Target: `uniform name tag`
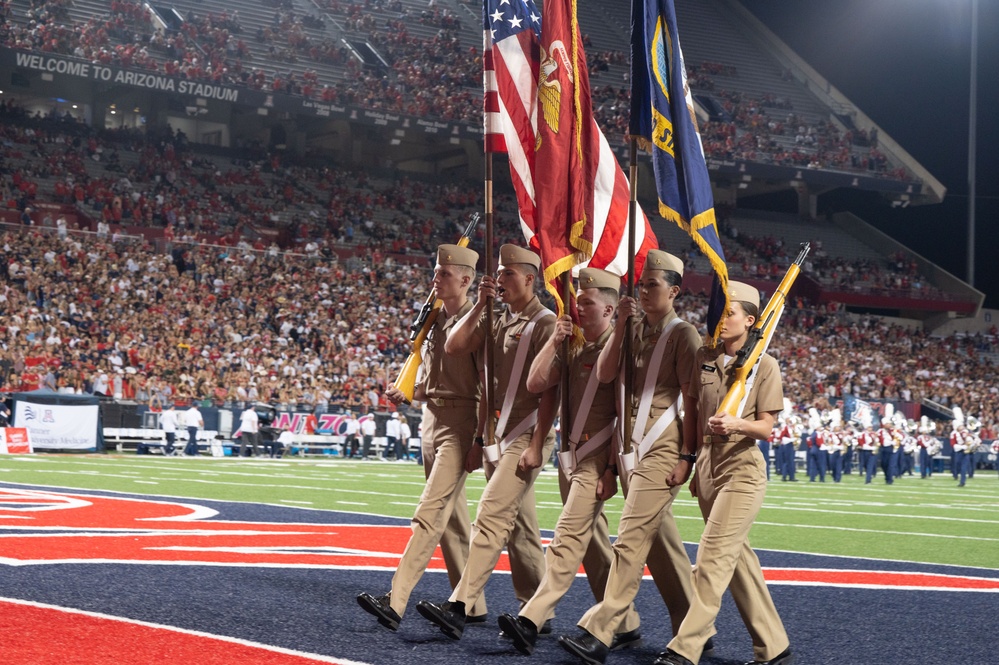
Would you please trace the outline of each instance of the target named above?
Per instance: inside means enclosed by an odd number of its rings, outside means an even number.
[[[703,364],[701,368],[702,371],[716,372],[717,368],[713,365],[705,364]]]

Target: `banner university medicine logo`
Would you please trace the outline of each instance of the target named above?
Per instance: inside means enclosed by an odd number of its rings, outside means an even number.
[[[382,525],[279,523],[217,520],[218,512],[205,506],[172,501],[0,488],[0,563],[13,566],[88,563],[328,568],[395,571],[412,531],[408,524]],[[769,584],[966,591],[999,593],[999,579],[904,571],[896,572],[817,568],[764,568],[764,574]],[[446,571],[438,549],[427,570],[442,572]],[[504,553],[496,571],[509,572],[509,561]]]

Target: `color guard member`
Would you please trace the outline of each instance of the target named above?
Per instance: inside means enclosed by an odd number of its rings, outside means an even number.
[[[412,534],[393,577],[390,593],[377,597],[364,592],[357,597],[359,605],[377,618],[381,625],[396,630],[406,609],[411,592],[422,576],[439,541],[452,587],[458,583],[467,558],[471,529],[464,487],[467,475],[465,463],[475,437],[478,423],[481,360],[475,351],[448,357],[444,350],[445,343],[456,322],[474,307],[466,295],[474,279],[478,253],[454,244],[439,245],[433,283],[443,305],[427,337],[414,399],[426,402],[422,420],[423,463],[427,482],[411,523]],[[483,596],[469,612],[478,621],[485,620],[486,604]],[[403,393],[393,385],[385,391],[390,400],[397,404],[406,401]]]
[[[448,356],[480,351],[487,342],[485,331],[485,307],[489,299],[498,296],[505,305],[505,313],[494,323],[493,340],[495,375],[494,409],[499,415],[496,431],[497,441],[483,447],[481,439],[476,441],[465,464],[468,471],[480,466],[485,455],[488,481],[479,504],[466,567],[448,602],[437,604],[424,600],[417,604],[418,611],[454,640],[462,637],[468,609],[478,601],[504,547],[508,550],[516,598],[524,604],[534,595],[544,573],[544,559],[536,513],[533,486],[545,460],[549,459],[554,443],[553,423],[558,407],[558,387],[549,388],[539,395],[527,391],[526,380],[533,359],[551,335],[556,323],[554,313],[543,307],[534,292],[540,266],[540,256],[528,250],[509,244],[501,246],[497,276],[484,276],[480,282],[477,303],[454,328],[445,345]]]
[[[783,405],[780,371],[776,359],[764,353],[753,371],[739,417],[717,412],[733,380],[735,355],[744,345],[759,313],[759,293],[752,285],[731,281],[729,285],[731,304],[717,347],[701,347],[697,355],[687,394],[685,417],[695,425],[698,442],[696,473],[691,485],[705,521],[693,573],[693,592],[690,609],[666,651],[657,658],[655,665],[692,665],[700,660],[705,642],[712,636],[723,593],[728,588],[752,637],[755,659],[750,665],[791,665],[793,659],[787,634],[763,578],[759,560],[749,544],[748,534],[765,498],[766,486],[764,462],[754,440],[767,435]],[[669,479],[671,487],[684,483],[691,472],[691,464],[685,454]],[[693,453],[693,448],[685,448],[684,453]]]

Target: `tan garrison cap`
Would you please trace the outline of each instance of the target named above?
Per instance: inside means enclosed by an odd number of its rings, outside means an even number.
[[[677,257],[660,249],[653,249],[648,251],[645,268],[655,270],[671,270],[682,276],[684,271],[683,262]]]
[[[760,304],[759,290],[746,283],[735,281],[729,281],[729,287],[728,292],[729,298],[733,301],[747,302],[752,304],[759,308]]]
[[[443,244],[439,246],[437,254],[437,265],[453,265],[466,266],[475,269],[479,256],[475,251],[467,248],[452,244]]]
[[[500,247],[499,266],[500,268],[514,264],[529,264],[533,266],[537,269],[540,269],[541,261],[540,257],[533,251],[510,244],[505,244]]]
[[[595,268],[584,268],[580,270],[578,281],[578,288],[581,290],[589,288],[604,288],[619,291],[621,286],[621,279],[619,276],[604,270]]]

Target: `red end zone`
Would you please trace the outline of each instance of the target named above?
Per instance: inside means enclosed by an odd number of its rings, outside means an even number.
[[[174,565],[269,566],[380,570],[395,571],[411,534],[409,526],[281,523],[217,520],[215,511],[196,503],[0,488],[0,565],[46,565],[78,562]],[[874,570],[787,568],[764,568],[767,584],[960,591],[999,593],[999,579],[966,575]],[[444,561],[438,547],[427,569],[444,572]],[[510,572],[509,559],[504,552],[495,568],[499,572]]]
[[[0,614],[3,618],[0,633],[0,652],[5,663],[29,663],[33,665],[63,665],[80,661],[81,654],[86,654],[86,662],[122,665],[148,665],[158,663],[195,663],[202,665],[312,665],[320,664],[359,665],[355,662],[296,652],[255,643],[76,610],[0,598]]]

